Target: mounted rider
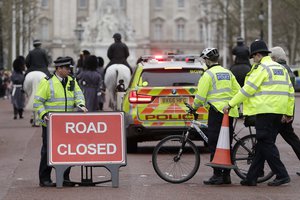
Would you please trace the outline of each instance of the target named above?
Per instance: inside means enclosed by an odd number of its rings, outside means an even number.
[[[130,69],[131,75],[132,73],[132,69],[129,64],[128,65],[127,59],[129,56],[129,50],[126,44],[121,41],[122,37],[120,33],[115,33],[113,36],[115,42],[113,44],[112,43],[108,49],[107,54],[107,55],[110,60],[110,61],[106,67],[104,73],[105,74],[108,68],[109,67],[114,64],[122,64],[126,66]]]
[[[50,76],[50,73],[48,69],[48,65],[50,64],[46,51],[43,49],[41,47],[42,44],[40,40],[34,40],[33,43],[34,49],[30,51],[26,58],[25,62],[27,67],[27,72],[26,70],[25,76],[30,72],[35,71],[39,71],[43,72],[48,76]]]

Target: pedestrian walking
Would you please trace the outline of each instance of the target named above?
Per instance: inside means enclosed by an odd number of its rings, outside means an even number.
[[[91,54],[90,53],[88,50],[84,50],[80,52],[79,59],[77,60],[76,71],[74,72],[76,76],[84,69],[85,61]]]
[[[208,146],[211,154],[210,159],[212,161],[215,153],[219,135],[222,124],[223,114],[223,107],[228,104],[228,102],[238,91],[240,87],[234,75],[228,70],[222,67],[218,62],[219,56],[218,50],[215,48],[207,48],[202,51],[200,58],[203,58],[208,68],[199,80],[198,86],[198,90],[193,103],[193,108],[197,109],[201,106],[204,106],[208,108],[209,115],[208,120],[208,128],[207,132],[208,138]],[[213,176],[209,180],[205,180],[203,183],[207,185],[212,185],[231,184],[230,169],[217,168],[213,167]],[[231,149],[232,138],[234,130],[233,129],[233,117],[238,117],[238,109],[236,105],[229,113],[230,148]]]
[[[97,111],[98,109],[98,98],[97,94],[100,90],[101,86],[101,84],[103,81],[101,74],[97,71],[98,64],[98,60],[96,56],[94,55],[90,55],[85,61],[85,67],[77,76],[77,77],[81,84],[80,84],[84,95],[87,109],[91,112],[93,111]]]
[[[50,73],[48,69],[48,65],[50,64],[47,54],[45,50],[41,48],[42,44],[40,40],[34,40],[33,43],[34,49],[30,51],[28,55],[26,57],[26,64],[27,70],[25,74],[25,77],[29,72],[34,71],[39,71],[43,72],[48,76],[50,76]]]
[[[34,101],[34,107],[38,114],[41,121],[42,129],[42,137],[43,141],[41,151],[41,157],[39,171],[39,183],[41,187],[54,187],[56,183],[52,183],[51,176],[52,167],[47,165],[47,121],[49,120],[48,115],[49,112],[67,112],[74,111],[74,108],[78,108],[83,111],[86,112],[84,96],[77,82],[73,77],[69,76],[70,71],[70,67],[72,63],[72,59],[66,57],[62,57],[54,61],[56,69],[54,75],[53,75],[41,80]],[[74,186],[75,184],[71,182],[69,177],[70,171],[69,167],[64,174],[64,179],[63,186]]]
[[[102,79],[100,86],[100,89],[97,94],[98,98],[98,107],[101,112],[103,110],[103,106],[105,102],[105,90],[106,90],[104,82],[104,59],[102,57],[98,57],[97,56],[98,62],[97,72],[101,75]]]
[[[247,174],[246,179],[241,181],[241,185],[250,186],[257,186],[257,178],[263,169],[265,160],[268,163],[272,171],[276,174],[276,178],[267,184],[270,186],[278,186],[290,182],[290,178],[284,165],[280,159],[278,150],[275,144],[276,139],[282,122],[289,123],[292,119],[294,108],[294,89],[286,69],[278,63],[274,62],[268,54],[270,53],[265,42],[261,40],[255,40],[250,47],[250,57],[253,58],[254,63],[250,71],[246,77],[245,84],[235,96],[229,101],[227,106],[224,107],[224,112],[228,112],[231,108],[243,102],[243,109],[244,115],[251,116],[255,115],[256,119],[255,126],[257,143],[255,147],[256,153]]]
[[[11,75],[10,71],[4,71],[3,76],[4,93],[4,99],[8,99],[10,98],[11,90],[12,89],[11,86],[12,86],[11,83]]]
[[[13,107],[14,115],[13,119],[17,119],[18,114],[21,120],[23,117],[23,110],[25,106],[25,94],[22,88],[23,88],[25,66],[25,58],[22,56],[18,56],[13,62],[13,71],[11,77],[12,87],[11,100]]]
[[[299,160],[300,160],[300,142],[299,138],[295,133],[293,127],[293,120],[287,123],[287,122],[282,123],[279,129],[279,133],[282,137],[292,148]],[[290,77],[291,81],[294,87],[295,81],[295,76],[290,68],[287,64],[287,59],[285,51],[282,48],[277,46],[270,49],[271,53],[270,55],[272,59],[273,60],[286,68]],[[300,174],[299,172],[298,172],[297,173],[299,176]]]
[[[251,67],[249,59],[249,49],[244,43],[244,42],[243,38],[239,37],[237,39],[237,46],[234,47],[232,51],[232,54],[235,55],[235,60],[233,65],[229,68],[232,73],[233,73],[241,87],[243,87],[245,78],[248,72],[250,71]]]
[[[122,37],[120,33],[116,33],[113,35],[114,41],[114,43],[110,45],[107,52],[107,56],[110,60],[110,61],[106,67],[105,70],[104,75],[106,72],[107,68],[114,64],[122,64],[126,66],[130,69],[131,75],[132,73],[132,69],[129,64],[128,65],[127,59],[129,56],[129,50],[126,44],[121,41]]]

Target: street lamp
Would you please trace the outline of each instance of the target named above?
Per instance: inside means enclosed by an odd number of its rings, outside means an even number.
[[[4,16],[2,16],[3,12],[2,11],[3,7],[3,3],[2,0],[0,0],[0,69],[3,68],[4,68],[3,53],[3,44],[2,35],[3,37],[2,33],[3,23],[2,17]]]
[[[258,17],[258,18],[260,22],[260,39],[263,40],[263,23],[265,18],[264,15],[263,6],[263,2],[261,2],[260,9],[261,7],[260,13]]]

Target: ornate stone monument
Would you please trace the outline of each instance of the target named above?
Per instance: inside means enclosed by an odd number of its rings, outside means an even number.
[[[113,34],[119,32],[122,36],[122,42],[126,43],[129,49],[130,55],[128,61],[132,67],[135,63],[136,57],[136,43],[134,37],[134,29],[131,23],[126,14],[121,8],[119,4],[119,0],[97,0],[97,7],[92,14],[83,25],[84,29],[82,41],[80,45],[81,49],[86,49],[90,50],[92,54],[103,57],[105,61],[105,65],[108,63],[107,52],[108,47],[114,42],[114,39],[112,38]]]

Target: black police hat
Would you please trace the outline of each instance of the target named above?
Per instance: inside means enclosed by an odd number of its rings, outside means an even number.
[[[272,52],[268,50],[266,43],[262,40],[255,40],[250,46],[250,58],[252,58],[255,53],[266,52],[266,53],[270,53]]]
[[[33,46],[36,47],[41,45],[42,44],[40,40],[37,39],[33,41]]]
[[[119,33],[115,33],[113,36],[114,39],[120,40],[121,38],[121,34]]]
[[[55,67],[64,67],[62,66],[71,67],[72,65],[73,59],[70,57],[59,57],[53,62],[55,63]]]

